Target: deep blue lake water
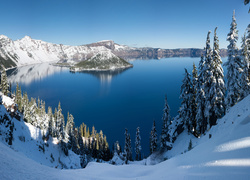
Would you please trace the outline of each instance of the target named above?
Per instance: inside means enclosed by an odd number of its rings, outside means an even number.
[[[167,94],[172,116],[176,116],[180,103],[179,96],[185,67],[191,74],[193,62],[198,66],[199,58],[193,58],[184,57],[180,58],[168,58],[157,60],[140,60],[130,61],[135,67],[126,70],[109,73],[98,72],[94,73],[70,73],[68,68],[64,68],[56,67],[46,64],[33,65],[19,68],[15,70],[9,78],[13,85],[11,90],[15,91],[15,81],[21,85],[22,91],[26,91],[29,97],[39,98],[45,101],[47,107],[50,106],[54,110],[60,100],[65,118],[68,111],[74,116],[77,127],[83,122],[90,128],[94,125],[98,131],[102,130],[107,137],[111,149],[113,144],[117,139],[124,148],[124,131],[126,127],[131,135],[133,149],[134,151],[134,144],[136,128],[140,126],[141,136],[142,151],[144,155],[149,155],[149,138],[152,125],[154,119],[156,120],[157,132],[160,136],[165,93]]]

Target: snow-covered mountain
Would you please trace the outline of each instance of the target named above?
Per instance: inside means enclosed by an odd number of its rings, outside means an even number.
[[[54,142],[49,143],[49,147],[44,151],[38,151],[41,140],[41,135],[39,130],[29,124],[12,119],[14,126],[14,143],[9,148],[5,141],[5,134],[8,134],[8,125],[1,122],[0,155],[0,179],[110,179],[176,179],[241,179],[245,180],[250,179],[250,120],[250,95],[230,109],[223,118],[218,120],[218,124],[210,129],[207,134],[198,139],[184,132],[178,138],[175,142],[172,149],[165,154],[169,159],[160,163],[161,159],[155,154],[144,160],[137,162],[133,162],[128,165],[116,166],[105,163],[97,163],[91,162],[85,169],[71,170],[61,170],[49,167],[52,159],[50,154],[54,152],[53,156],[60,156],[55,158],[62,160],[67,164],[79,165],[74,163],[77,157],[65,158],[61,157],[59,153],[55,153]],[[8,105],[12,104],[11,99],[4,96],[3,103]],[[7,110],[0,104],[0,113],[1,117]],[[188,144],[191,138],[194,147],[188,152]],[[60,162],[55,160],[53,167],[58,163],[60,168]],[[150,165],[157,163],[156,165]]]
[[[59,44],[55,44],[39,40],[32,39],[31,37],[27,36],[21,39],[13,41],[5,35],[0,35],[0,64],[7,68],[19,66],[23,66],[27,65],[40,63],[45,62],[56,62],[60,61],[60,63],[75,63],[86,60],[90,58],[100,52],[108,52],[110,51],[117,56],[122,58],[126,60],[131,59],[158,59],[166,57],[189,57],[198,57],[202,54],[203,50],[201,49],[195,49],[191,48],[187,49],[172,49],[150,48],[135,48],[124,45],[120,45],[111,40],[107,40],[85,45],[73,46]],[[221,50],[221,56],[226,55],[226,50]]]
[[[77,63],[75,66],[70,68],[70,70],[74,72],[79,71],[103,71],[119,69],[123,69],[128,68],[133,66],[132,64],[128,63],[128,62],[112,53],[110,49],[109,51],[105,50],[107,51],[101,51],[96,54],[89,59],[88,60]]]
[[[112,41],[103,41],[87,45],[75,46],[71,46],[59,44],[55,44],[46,42],[39,40],[35,40],[27,36],[19,40],[14,41],[6,36],[2,35],[0,37],[0,60],[2,60],[1,64],[5,65],[6,68],[17,66],[21,66],[40,63],[45,62],[78,62],[89,59],[91,57],[102,51],[102,52],[119,51],[122,49],[133,49],[126,46],[123,46],[116,44]],[[4,61],[10,63],[3,63]]]

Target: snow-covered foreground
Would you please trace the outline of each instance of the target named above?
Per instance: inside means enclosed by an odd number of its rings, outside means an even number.
[[[149,158],[141,162],[128,165],[117,166],[101,163],[89,163],[85,169],[69,170],[61,170],[42,165],[28,158],[22,153],[14,151],[0,142],[0,179],[110,179],[184,179],[250,179],[250,95],[235,106],[228,112],[226,116],[218,121],[218,125],[212,128],[207,134],[198,140],[184,133],[177,139],[172,150],[166,153],[168,157],[172,156],[172,158],[156,165],[143,165],[153,163],[153,159]],[[179,154],[187,149],[190,139],[192,139],[194,149],[185,153]],[[211,139],[208,138],[210,133]]]

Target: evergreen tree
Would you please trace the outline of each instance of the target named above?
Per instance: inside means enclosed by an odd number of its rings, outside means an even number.
[[[167,100],[167,96],[165,96],[165,104],[163,112],[164,112],[163,115],[163,121],[162,128],[161,137],[161,141],[160,146],[162,150],[166,149],[168,140],[169,140],[168,133],[168,127],[171,123],[170,110]]]
[[[20,88],[17,82],[16,87],[16,94],[15,101],[17,105],[20,112],[22,112],[22,99],[21,86]]]
[[[72,114],[68,114],[70,113],[68,111],[67,119],[66,128],[65,126],[66,132],[66,133],[68,136],[68,146],[70,150],[73,146],[74,140],[74,128],[75,130],[74,118]]]
[[[213,74],[211,83],[211,87],[209,93],[206,98],[209,98],[211,103],[210,102],[210,107],[209,111],[210,115],[209,122],[208,122],[211,128],[212,125],[216,125],[216,121],[224,115],[225,111],[225,101],[224,103],[225,95],[224,75],[224,73],[221,64],[223,63],[219,54],[219,41],[216,32],[217,28],[215,28],[214,35],[214,39],[213,56],[213,60],[211,64],[212,66],[212,72]]]
[[[187,128],[189,132],[193,133],[194,124],[194,118],[192,112],[193,93],[193,91],[192,82],[190,76],[186,68],[185,71],[185,76],[182,82],[183,82],[182,86],[181,87],[181,92],[180,99],[182,99],[181,106],[179,110],[179,115],[181,119],[182,117],[183,122]]]
[[[250,24],[249,24],[246,30],[246,45],[247,47],[246,46],[247,52],[248,61],[250,64]],[[250,78],[250,71],[249,73],[249,80]]]
[[[121,148],[120,145],[118,141],[116,141],[114,145],[114,155],[116,152],[118,156],[121,152]]]
[[[205,107],[204,112],[205,120],[206,122],[205,121],[203,125],[204,127],[206,123],[205,131],[209,129],[210,127],[209,123],[211,118],[211,110],[212,106],[211,97],[209,97],[210,89],[212,85],[213,77],[212,57],[212,52],[210,44],[210,35],[211,31],[209,31],[207,35],[206,45],[205,50],[205,55],[203,71],[202,76],[203,74],[204,81],[203,88],[205,95]]]
[[[73,127],[72,131],[73,130],[70,141],[71,141],[72,151],[76,153],[76,154],[80,154],[79,149],[80,151],[79,143],[79,139],[78,139],[79,137],[78,128],[75,128],[74,126],[74,122],[72,123]],[[74,116],[70,117],[73,118],[73,117]]]
[[[249,66],[249,59],[247,51],[247,47],[246,34],[245,34],[242,39],[242,48],[241,52],[242,64],[242,71],[243,69],[241,76],[241,81],[240,98],[242,99],[248,95],[250,94],[250,84],[249,75],[250,71]]]
[[[57,137],[60,141],[61,140],[65,138],[64,126],[65,124],[64,119],[64,115],[63,117],[61,106],[59,101],[58,107],[56,119],[56,127]]]
[[[240,89],[240,81],[239,83],[240,76],[241,70],[242,72],[241,65],[241,60],[238,53],[237,43],[238,37],[238,33],[236,20],[235,15],[235,10],[233,13],[231,27],[227,37],[227,41],[229,41],[228,50],[228,59],[226,63],[225,62],[225,66],[227,66],[227,76],[226,74],[227,82],[226,86],[227,90],[227,95],[226,99],[227,109],[228,109],[234,105],[239,101],[240,95],[239,91]]]
[[[78,139],[77,137],[78,141],[79,149],[79,154],[82,155],[84,154],[85,150],[83,140],[83,136],[81,134],[80,129],[78,132]]]
[[[45,101],[42,101],[41,99],[40,109],[40,113],[41,117],[45,117],[46,112],[45,107]]]
[[[94,126],[92,126],[91,137],[94,138],[95,138],[97,133]]]
[[[48,135],[52,137],[53,135],[53,128],[54,130],[53,121],[53,116],[51,107],[48,107],[48,122],[49,120],[48,127]]]
[[[9,86],[7,78],[7,74],[6,73],[5,68],[1,68],[3,69],[1,73],[1,82],[0,87],[3,94],[7,96],[9,93]]]
[[[103,151],[105,149],[105,145],[103,132],[101,129],[99,133],[99,138],[100,150]]]
[[[29,101],[27,93],[24,93],[22,99],[23,109],[23,113],[25,120],[26,118],[27,113],[28,115],[29,109]]]
[[[153,122],[153,124],[150,135],[150,152],[151,154],[157,150],[157,135],[155,123],[155,119]]]
[[[196,128],[197,122],[196,122],[197,106],[196,99],[197,91],[198,77],[198,73],[197,68],[195,64],[196,63],[193,63],[192,78],[192,91],[191,108],[191,115],[192,119],[191,120],[192,124],[191,126],[193,127],[192,132],[195,133],[196,133]]]
[[[195,101],[197,105],[196,120],[196,132],[198,135],[203,134],[205,133],[206,129],[206,122],[204,113],[205,109],[205,93],[203,88],[204,86],[204,80],[205,82],[204,73],[204,57],[202,54],[199,64],[199,70],[198,81],[196,85],[196,91],[197,89],[196,97],[196,101]]]
[[[130,134],[129,134],[127,129],[125,129],[125,144],[124,149],[125,163],[127,164],[129,160],[132,160],[132,154],[131,141]]]
[[[189,151],[193,148],[192,144],[192,140],[190,139],[188,147],[188,151]]]
[[[136,130],[135,146],[136,160],[138,160],[136,161],[141,160],[141,142],[140,129],[138,126]]]

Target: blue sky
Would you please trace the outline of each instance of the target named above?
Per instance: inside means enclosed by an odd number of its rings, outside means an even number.
[[[26,35],[28,35],[35,39],[39,39],[50,42],[72,45],[77,45],[86,44],[102,40],[113,40],[117,43],[137,47],[181,48],[187,48],[191,47],[198,48],[203,48],[205,45],[206,35],[209,29],[213,31],[216,26],[218,26],[218,34],[221,48],[226,48],[227,45],[226,36],[229,31],[233,11],[235,8],[240,38],[244,33],[245,29],[250,22],[250,15],[248,12],[249,5],[244,7],[243,0],[15,0],[1,1],[1,12],[0,10],[1,23],[0,34],[4,34],[14,40],[19,39]]]

